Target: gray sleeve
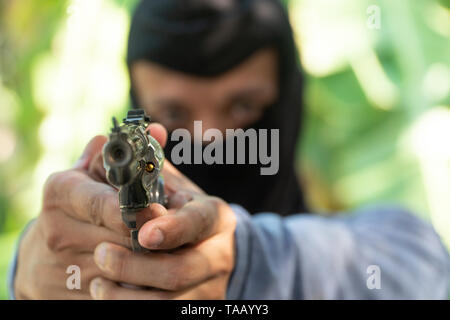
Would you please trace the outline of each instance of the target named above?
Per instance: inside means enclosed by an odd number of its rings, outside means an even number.
[[[11,263],[8,270],[7,277],[7,282],[9,298],[11,300],[16,300],[14,288],[14,283],[16,274],[18,259],[19,247],[22,239],[27,231],[30,227],[35,221],[35,219],[33,219],[26,225],[21,234],[16,244],[16,247],[14,251],[14,255]]]
[[[374,207],[365,209],[350,215],[340,215],[332,217],[324,217],[307,214],[299,214],[285,218],[269,213],[263,213],[251,216],[239,206],[231,205],[237,217],[236,240],[236,264],[230,279],[227,295],[229,299],[448,299],[450,272],[450,258],[439,237],[431,226],[403,209],[395,207]]]

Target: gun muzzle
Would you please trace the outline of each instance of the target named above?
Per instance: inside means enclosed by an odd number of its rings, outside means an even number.
[[[132,171],[130,167],[133,159],[133,151],[131,147],[127,142],[120,139],[112,139],[105,145],[105,149],[104,153],[105,157],[104,161],[109,167],[108,174],[108,178],[111,183],[117,186],[127,184],[133,177]]]

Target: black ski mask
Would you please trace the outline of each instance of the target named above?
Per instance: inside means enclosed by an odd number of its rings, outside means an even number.
[[[198,76],[214,77],[231,69],[251,56],[257,50],[269,47],[275,48],[279,57],[280,87],[278,100],[266,110],[262,118],[250,127],[257,129],[279,129],[280,136],[279,153],[279,172],[274,175],[260,175],[260,165],[181,164],[176,167],[209,194],[221,197],[228,202],[240,204],[252,213],[263,212],[273,212],[283,215],[307,211],[294,169],[295,151],[301,120],[302,87],[292,32],[287,15],[282,6],[277,0],[143,0],[138,4],[133,17],[129,37],[127,62],[129,67],[138,60],[144,60],[159,64],[171,69]],[[170,138],[164,152],[169,160],[174,144]],[[132,87],[131,96],[134,109],[139,107]]]

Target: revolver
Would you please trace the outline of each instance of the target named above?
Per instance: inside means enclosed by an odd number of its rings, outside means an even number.
[[[127,117],[123,119],[123,123],[119,125],[115,117],[113,117],[113,125],[107,142],[103,148],[103,164],[106,171],[106,177],[109,183],[118,188],[120,208],[123,221],[130,230],[132,249],[136,252],[146,251],[138,242],[138,230],[136,222],[137,214],[152,203],[166,204],[166,198],[164,194],[164,183],[160,174],[164,160],[164,152],[159,143],[152,137],[147,129],[150,119],[143,110],[128,110]]]

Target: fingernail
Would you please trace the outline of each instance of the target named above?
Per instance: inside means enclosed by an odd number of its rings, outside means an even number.
[[[164,240],[164,236],[160,229],[156,227],[154,227],[150,232],[148,236],[147,237],[147,245],[152,248],[155,248],[159,246]]]
[[[107,271],[110,269],[109,262],[112,259],[108,259],[108,251],[107,244],[102,243],[96,248],[94,257],[97,263],[100,268]]]
[[[99,279],[93,279],[95,280],[91,281],[90,289],[91,295],[92,295],[94,299],[102,299],[103,297],[103,288]]]

